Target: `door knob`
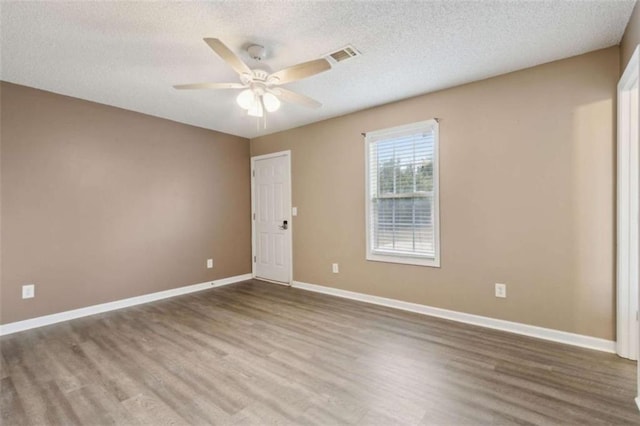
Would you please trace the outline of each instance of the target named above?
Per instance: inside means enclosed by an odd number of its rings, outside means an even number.
[[[283,225],[278,227],[282,230],[284,230],[288,229],[288,222],[287,220],[283,220]]]

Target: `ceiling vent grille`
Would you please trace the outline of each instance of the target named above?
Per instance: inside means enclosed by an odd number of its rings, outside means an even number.
[[[340,49],[325,55],[325,58],[329,59],[332,63],[338,63],[352,58],[361,55],[361,54],[356,48],[351,45],[348,45]]]

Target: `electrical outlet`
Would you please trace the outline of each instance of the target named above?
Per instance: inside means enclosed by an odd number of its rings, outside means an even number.
[[[35,297],[35,285],[33,284],[22,285],[22,299],[26,299]]]
[[[208,259],[207,262],[207,268],[211,269],[212,267],[213,269],[213,259]]]
[[[507,293],[506,284],[496,283],[495,286],[495,297],[501,298],[505,298],[507,297]]]
[[[332,272],[335,273],[339,273],[339,267],[338,263],[333,263],[332,266]]]

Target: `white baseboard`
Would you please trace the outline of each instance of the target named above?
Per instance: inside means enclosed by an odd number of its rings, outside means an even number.
[[[637,405],[639,410],[640,410],[640,396],[635,398],[636,405]]]
[[[83,317],[155,301],[226,285],[251,279],[253,275],[249,274],[245,274],[202,283],[180,287],[172,289],[105,303],[53,314],[11,323],[0,325],[0,336],[6,335],[35,328]]]
[[[611,353],[615,353],[615,342],[599,338],[535,326],[471,314],[439,308],[387,298],[375,296],[318,285],[295,281],[292,287],[335,296],[394,308],[469,324],[490,328],[547,340]]]

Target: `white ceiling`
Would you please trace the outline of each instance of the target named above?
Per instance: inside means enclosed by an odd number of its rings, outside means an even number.
[[[636,0],[570,1],[396,1],[372,2],[338,1],[311,2],[302,1],[162,2],[0,2],[0,79],[249,138],[311,123],[339,115],[618,44]],[[286,86],[321,101],[325,105],[316,111],[289,104],[268,116],[267,129],[258,128],[256,118],[247,117],[234,101],[238,91],[176,91],[173,84],[204,82],[238,82],[237,75],[202,41],[203,37],[220,38],[253,68],[258,67],[273,71],[319,57],[350,43],[363,55],[338,64],[330,71]],[[250,42],[265,45],[269,54],[261,64],[250,59],[242,49]]]

